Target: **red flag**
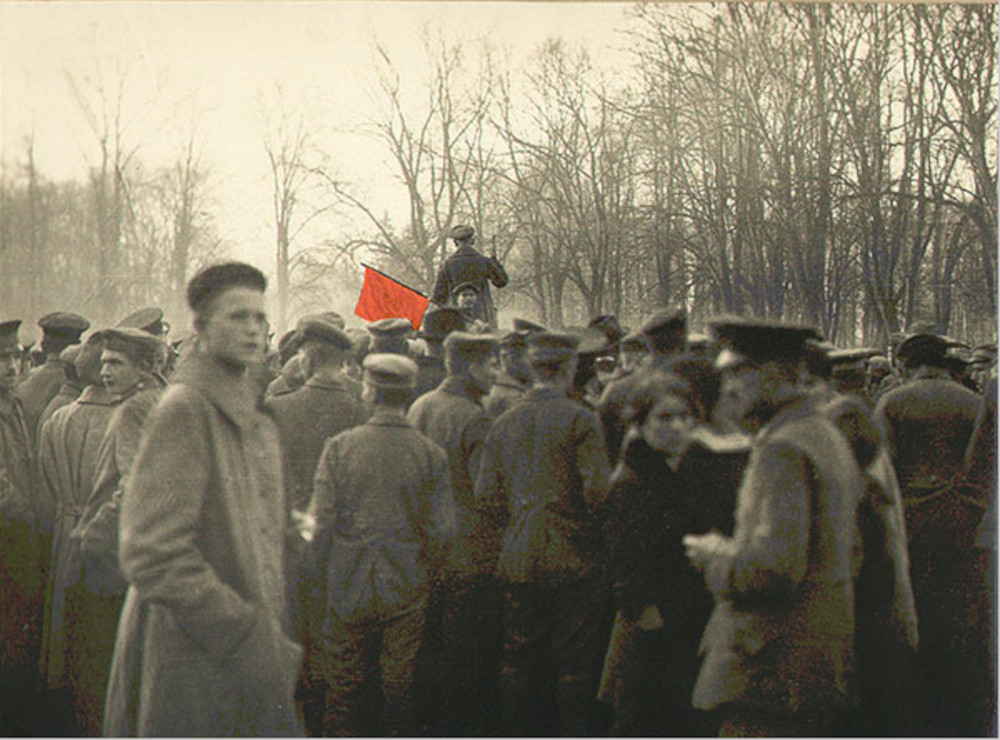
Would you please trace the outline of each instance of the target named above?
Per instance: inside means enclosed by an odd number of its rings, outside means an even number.
[[[365,271],[363,287],[354,311],[356,315],[368,321],[374,321],[386,318],[409,318],[414,330],[419,329],[423,315],[429,303],[428,297],[399,282],[367,265],[363,265]]]

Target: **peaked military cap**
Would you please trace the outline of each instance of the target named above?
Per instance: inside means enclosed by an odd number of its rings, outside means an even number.
[[[527,347],[529,356],[532,361],[544,362],[569,359],[575,355],[581,340],[580,336],[570,333],[565,333],[544,331],[530,334],[527,338]]]
[[[997,348],[995,343],[978,345],[973,351],[972,362],[978,364],[988,364],[994,361],[997,356]]]
[[[121,352],[133,359],[150,359],[155,358],[163,343],[161,339],[143,330],[130,327],[115,327],[103,330],[101,334],[104,341],[104,349],[114,351]]]
[[[19,318],[2,322],[0,322],[0,351],[9,354],[13,352],[20,352],[21,348],[19,341],[19,329],[22,322]]]
[[[875,354],[869,359],[868,364],[869,369],[873,371],[883,371],[887,373],[891,372],[891,364],[886,356],[879,354]]]
[[[352,349],[352,342],[349,336],[340,328],[322,314],[302,318],[298,323],[295,331],[299,338],[299,342],[303,344],[309,341],[319,341],[348,351]]]
[[[167,328],[163,321],[164,313],[162,309],[158,307],[149,307],[137,311],[129,315],[120,321],[117,325],[119,327],[130,327],[140,329],[154,335],[161,336],[166,333]]]
[[[640,328],[650,341],[653,350],[659,353],[677,352],[683,350],[686,335],[687,325],[686,311],[682,308],[659,311],[644,321]]]
[[[205,308],[214,297],[233,287],[243,287],[263,293],[267,286],[267,280],[261,271],[251,265],[240,262],[231,262],[212,265],[202,270],[191,279],[187,287],[187,298],[190,308],[197,313]]]
[[[605,334],[611,344],[617,343],[625,334],[620,325],[616,316],[612,315],[600,315],[591,319],[588,323],[588,328],[596,328]]]
[[[501,349],[508,350],[522,350],[526,348],[528,332],[512,331],[506,332],[499,337],[497,346]]]
[[[365,357],[363,364],[366,382],[374,386],[385,388],[415,388],[418,366],[410,359],[397,354],[389,353],[374,353]]]
[[[817,377],[829,379],[833,371],[833,363],[831,359],[831,353],[836,350],[836,346],[827,341],[812,339],[807,339],[804,348],[804,354],[806,361],[806,370]]]
[[[39,319],[38,325],[48,337],[71,339],[78,341],[83,332],[90,328],[90,322],[81,315],[70,312],[52,312]]]
[[[949,347],[949,342],[945,337],[929,332],[920,332],[907,336],[899,345],[896,352],[896,358],[912,363],[938,364],[942,363]]]
[[[864,367],[869,359],[879,355],[878,349],[867,347],[861,348],[839,349],[832,350],[828,353],[829,359],[833,367],[834,372]]]
[[[512,321],[513,331],[518,332],[532,333],[535,332],[543,332],[547,331],[546,327],[526,319],[516,318]]]
[[[457,240],[465,240],[475,236],[475,229],[472,227],[464,224],[460,224],[453,227],[450,232],[450,238]]]
[[[402,318],[386,318],[378,320],[367,325],[368,331],[376,338],[384,338],[397,337],[402,338],[412,331],[412,324],[408,319]]]
[[[802,359],[807,352],[806,340],[821,340],[819,333],[811,326],[756,319],[737,317],[719,317],[708,322],[718,341],[726,349],[717,357],[716,366],[722,368],[735,364],[741,356],[757,361]]]
[[[424,316],[419,336],[435,341],[443,341],[450,333],[465,330],[465,320],[460,310],[452,306],[436,306],[427,311]]]
[[[319,312],[316,316],[332,324],[343,331],[347,325],[343,316],[337,312],[331,310],[329,311]]]
[[[614,351],[617,341],[612,339],[606,332],[599,327],[593,326],[588,326],[579,334],[580,338],[580,342],[577,348],[578,355],[590,355],[595,356],[609,353]]]
[[[302,341],[301,336],[293,329],[285,332],[278,341],[278,353],[279,359],[282,365],[290,359],[301,347]]]
[[[452,291],[452,296],[455,297],[459,296],[464,291],[471,290],[478,295],[480,293],[480,289],[475,282],[467,281],[456,286]]]
[[[623,337],[620,341],[620,347],[628,351],[639,351],[652,352],[652,346],[648,337],[641,330],[636,330]]]
[[[488,358],[492,353],[497,344],[497,338],[490,334],[476,334],[465,332],[457,331],[449,334],[444,341],[444,349],[448,358],[459,358],[473,361]]]

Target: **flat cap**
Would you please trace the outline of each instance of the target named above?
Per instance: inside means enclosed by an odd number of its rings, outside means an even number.
[[[716,364],[721,368],[734,364],[736,358],[733,353],[757,361],[802,359],[807,351],[806,340],[821,340],[819,333],[811,326],[756,319],[737,317],[718,317],[708,322],[717,340],[728,352],[721,352]]]
[[[19,335],[19,329],[22,322],[19,318],[11,320],[0,322],[0,350],[9,353],[20,350]]]
[[[452,306],[436,306],[427,311],[424,316],[419,335],[427,339],[435,341],[443,341],[450,333],[465,330],[465,320],[460,310]]]
[[[296,331],[299,337],[300,345],[310,341],[318,341],[349,351],[353,348],[351,338],[338,326],[321,315],[303,317],[297,324]]]
[[[868,359],[879,355],[879,350],[875,348],[865,347],[860,348],[834,349],[828,353],[830,361],[835,370],[842,367],[855,366],[865,363]]]
[[[515,318],[512,323],[513,331],[518,332],[532,333],[539,332],[543,332],[547,331],[546,327],[526,319],[519,318]]]
[[[187,287],[187,298],[190,308],[197,313],[205,308],[212,299],[226,290],[236,287],[243,287],[263,293],[267,286],[266,278],[260,270],[248,264],[240,262],[232,262],[213,265],[202,270],[191,279]]]
[[[466,360],[478,360],[489,358],[497,344],[497,338],[490,334],[476,334],[458,331],[448,335],[444,342],[444,348],[447,359],[460,358]]]
[[[165,333],[166,327],[163,321],[164,313],[162,309],[158,307],[149,307],[137,311],[127,316],[117,323],[117,327],[128,327],[140,329],[154,335],[160,336]]]
[[[374,337],[379,338],[398,337],[402,338],[412,331],[412,325],[409,319],[401,318],[386,318],[371,323],[367,325],[367,329]]]
[[[574,356],[581,340],[580,336],[570,333],[548,332],[549,331],[531,333],[527,338],[528,357],[533,361],[543,362],[567,359]]]
[[[44,334],[51,337],[73,339],[78,339],[90,326],[90,322],[81,315],[70,312],[52,312],[40,318],[37,325],[43,329]]]
[[[686,311],[682,308],[658,311],[642,323],[640,329],[649,339],[654,351],[662,354],[683,351],[687,326]]]
[[[160,338],[140,329],[129,327],[116,327],[103,330],[101,334],[104,341],[104,349],[121,352],[134,359],[143,358],[155,358],[158,352],[164,345]]]
[[[363,362],[363,366],[366,382],[376,387],[389,388],[415,388],[418,369],[417,364],[408,358],[392,353],[376,353],[367,355]]]
[[[470,290],[474,292],[478,295],[481,292],[479,287],[475,282],[469,281],[458,284],[452,291],[452,296],[455,297],[459,296],[463,291]]]
[[[343,330],[346,326],[346,322],[342,315],[337,312],[331,310],[317,313],[316,316],[326,321]]]
[[[475,235],[475,229],[472,227],[464,224],[460,224],[453,227],[450,232],[450,238],[457,240],[463,240],[471,238]]]

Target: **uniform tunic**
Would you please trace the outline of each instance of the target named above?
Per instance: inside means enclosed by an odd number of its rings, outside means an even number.
[[[121,567],[130,586],[121,617],[109,683],[103,734],[110,736],[152,735],[157,736],[285,736],[299,734],[292,698],[302,650],[283,633],[285,614],[283,555],[286,507],[282,490],[279,442],[274,422],[256,408],[256,391],[246,379],[199,353],[188,357],[148,421],[121,506]]]
[[[694,707],[705,710],[748,711],[774,716],[827,715],[849,703],[854,634],[853,567],[856,537],[855,512],[862,489],[861,475],[850,448],[837,430],[806,398],[786,399],[755,439],[738,494],[734,534],[706,568],[706,581],[717,602],[703,637],[704,660],[693,693]]]

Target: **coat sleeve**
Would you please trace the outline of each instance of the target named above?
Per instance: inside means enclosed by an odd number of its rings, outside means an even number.
[[[584,499],[591,510],[596,510],[603,504],[609,491],[611,471],[600,423],[596,415],[589,411],[578,418],[578,428],[576,438],[576,468],[580,477]]]
[[[756,470],[748,483],[753,489],[740,492],[756,509],[751,520],[751,531],[737,532],[735,540],[727,542],[728,547],[708,566],[706,576],[710,591],[736,601],[743,597],[794,590],[804,578],[808,568],[811,516],[808,462],[802,452],[789,443],[776,442],[763,447],[755,464]]]
[[[487,267],[487,277],[496,287],[501,288],[506,286],[509,282],[509,278],[505,270],[498,260],[494,257],[486,257]]]
[[[448,274],[444,264],[438,270],[436,281],[432,292],[431,299],[434,303],[441,305],[445,305],[449,302],[451,286]]]
[[[202,515],[203,503],[211,485],[212,447],[206,403],[183,386],[169,391],[149,420],[122,503],[120,531],[121,566],[125,576],[143,601],[164,606],[178,626],[198,645],[221,662],[235,650],[254,627],[258,611],[218,576],[199,548],[198,539],[205,526]]]

